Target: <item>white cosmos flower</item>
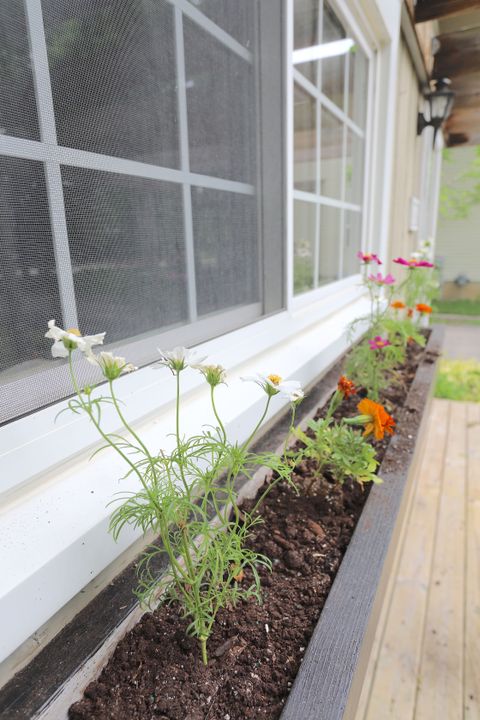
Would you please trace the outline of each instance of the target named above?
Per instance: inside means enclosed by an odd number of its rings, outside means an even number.
[[[136,369],[134,365],[126,362],[125,358],[118,356],[114,356],[112,352],[103,351],[96,355],[92,353],[86,355],[87,359],[91,364],[98,365],[102,371],[103,375],[109,380],[114,380],[119,377],[122,373],[131,372]]]
[[[77,349],[84,353],[88,356],[92,354],[92,346],[103,344],[104,338],[106,333],[101,333],[90,336],[82,336],[78,329],[72,328],[66,331],[56,326],[55,320],[48,321],[48,330],[44,337],[54,340],[51,350],[53,357],[67,357],[72,350]]]
[[[215,365],[200,363],[191,366],[191,367],[200,371],[204,376],[208,384],[215,388],[218,385],[226,382],[226,371],[224,367],[220,365]]]
[[[158,351],[162,357],[159,364],[169,367],[174,373],[182,370],[189,366],[198,368],[203,363],[207,356],[198,356],[197,351],[188,349],[179,345],[171,351],[163,351],[158,348]]]
[[[279,394],[283,397],[285,397],[291,402],[295,402],[303,398],[304,394],[299,381],[285,381],[279,376],[275,374],[266,375],[260,374],[256,374],[256,375],[243,378],[241,380],[254,382],[262,388],[269,396],[273,396]]]

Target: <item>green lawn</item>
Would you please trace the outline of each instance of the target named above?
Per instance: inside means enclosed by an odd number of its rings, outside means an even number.
[[[436,313],[465,315],[468,316],[480,316],[480,298],[472,300],[435,300],[433,303],[433,308]]]
[[[480,402],[480,362],[473,360],[453,360],[441,359],[439,365],[439,370],[435,390],[435,397],[461,401],[467,401]]]

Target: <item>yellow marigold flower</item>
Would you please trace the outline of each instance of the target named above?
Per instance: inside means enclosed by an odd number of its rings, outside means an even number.
[[[395,421],[386,411],[382,405],[364,397],[358,404],[357,407],[360,413],[365,416],[369,416],[370,418],[365,425],[364,435],[374,434],[376,440],[382,440],[386,432],[390,434],[394,432]]]

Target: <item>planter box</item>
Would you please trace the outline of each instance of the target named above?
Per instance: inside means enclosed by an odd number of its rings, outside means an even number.
[[[435,361],[441,345],[441,328],[434,328],[402,411],[397,414],[398,430],[391,441],[379,472],[385,483],[372,488],[307,650],[282,716],[283,720],[337,720],[350,718],[354,715],[373,639],[374,631],[409,495],[414,458],[420,451],[422,422],[435,374]],[[101,593],[22,671],[0,691],[0,720],[26,719],[59,720],[66,718],[69,706],[81,697],[84,687],[97,676],[123,635],[137,623],[142,614],[130,591],[135,584],[135,569],[133,563]],[[338,363],[310,392],[302,407],[304,420],[314,415],[317,408],[324,404],[336,383],[339,372]],[[263,447],[280,447],[288,427],[288,419],[277,422],[260,442]],[[266,475],[259,470],[255,479],[246,485],[242,494],[253,496]],[[398,457],[399,449],[403,451],[401,462]]]
[[[385,483],[373,486],[327,599],[280,720],[352,720],[355,715],[391,568],[409,499],[416,466],[422,451],[424,422],[428,412],[436,371],[436,360],[440,352],[443,338],[443,327],[435,326],[431,333],[424,358],[418,368],[403,409],[398,418],[398,430],[392,438],[378,473]],[[399,462],[398,453],[401,448],[408,448],[406,456]]]

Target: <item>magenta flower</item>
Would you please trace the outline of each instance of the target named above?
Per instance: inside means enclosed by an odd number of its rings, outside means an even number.
[[[361,260],[364,264],[369,264],[374,261],[377,265],[381,265],[382,263],[383,262],[379,259],[377,255],[373,253],[369,253],[365,254],[358,250],[357,254],[357,258]]]
[[[387,338],[383,338],[380,336],[376,336],[375,338],[368,340],[370,347],[371,350],[376,350],[381,349],[392,344],[390,342]]]
[[[381,273],[377,273],[376,275],[372,274],[368,276],[368,280],[380,286],[383,285],[391,285],[395,283],[395,279],[390,273],[383,277]]]
[[[395,259],[392,262],[403,265],[410,268],[423,267],[433,268],[434,264],[424,260],[416,260],[412,258],[408,260],[403,258],[399,257]]]

